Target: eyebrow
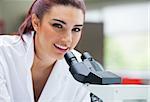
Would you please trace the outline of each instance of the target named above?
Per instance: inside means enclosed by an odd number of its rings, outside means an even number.
[[[65,24],[67,23],[63,21],[58,19],[52,19],[52,20],[60,22],[64,24]],[[84,26],[81,24],[77,25],[74,26]]]
[[[60,22],[64,24],[67,24],[63,21],[58,19],[52,19],[52,20]]]
[[[82,26],[81,27],[84,25],[74,25],[76,26],[80,26],[78,27]]]

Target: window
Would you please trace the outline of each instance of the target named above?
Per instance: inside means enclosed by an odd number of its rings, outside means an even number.
[[[150,6],[148,5],[150,4],[135,4],[131,5],[124,5],[112,7],[107,7],[109,8],[104,9],[104,29],[105,35],[104,48],[105,46],[104,53],[104,64],[106,69],[112,70],[133,71],[134,75],[136,71],[140,72],[145,71],[143,72],[148,72],[150,65],[148,62],[148,57],[150,57],[149,53],[150,45],[148,40],[150,27],[148,23],[150,23],[150,15],[149,17],[150,10],[148,10]]]

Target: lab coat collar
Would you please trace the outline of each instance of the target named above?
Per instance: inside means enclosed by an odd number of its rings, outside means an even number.
[[[26,63],[25,61],[26,64],[26,67],[24,67],[28,70],[30,70],[32,66],[34,57],[34,37],[33,39],[34,35],[34,32],[31,32],[31,34],[26,34],[24,37],[25,44],[24,42],[26,51],[25,59]]]

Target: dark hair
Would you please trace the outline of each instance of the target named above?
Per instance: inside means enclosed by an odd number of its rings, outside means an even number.
[[[18,30],[18,34],[21,35],[22,38],[22,35],[28,32],[34,31],[31,21],[31,16],[33,13],[36,14],[37,17],[41,20],[43,16],[47,11],[48,13],[48,10],[52,7],[56,5],[66,5],[64,6],[70,5],[77,8],[82,10],[84,15],[85,15],[85,5],[84,0],[35,0],[31,6],[25,19],[23,22],[20,26]]]

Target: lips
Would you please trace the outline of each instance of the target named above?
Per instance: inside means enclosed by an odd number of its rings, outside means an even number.
[[[58,44],[54,44],[55,47],[61,51],[65,52],[69,49],[67,48],[69,47]]]

